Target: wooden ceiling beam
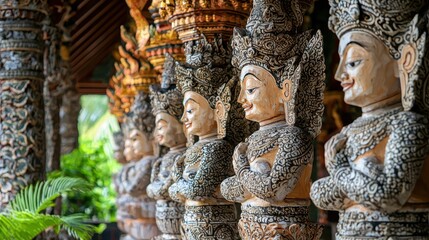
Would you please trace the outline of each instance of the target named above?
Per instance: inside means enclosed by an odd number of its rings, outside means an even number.
[[[115,1],[109,1],[109,3],[101,10],[90,20],[86,22],[85,23],[82,27],[75,29],[78,29],[76,33],[72,33],[72,40],[75,41],[79,39],[78,43],[79,42],[87,35],[88,28],[93,28],[94,24],[95,26],[97,22],[102,22],[112,14],[116,15],[119,11],[114,11]],[[83,37],[80,35],[84,34],[84,36]]]
[[[95,26],[93,26],[93,30],[91,31],[81,39],[77,42],[73,44],[70,50],[72,59],[76,56],[81,54],[81,52],[86,50],[91,44],[102,36],[105,36],[105,32],[110,31],[108,32],[112,32],[112,30],[117,31],[117,33],[112,33],[119,38],[120,34],[119,29],[119,27],[122,22],[121,19],[121,15],[114,17],[111,18],[107,21],[100,23]]]
[[[113,27],[108,30],[102,33],[98,38],[91,42],[88,42],[91,44],[87,47],[83,47],[82,51],[80,51],[80,53],[73,54],[72,52],[71,57],[71,61],[72,65],[78,64],[78,63],[82,62],[83,59],[87,59],[98,51],[94,51],[106,45],[102,43],[110,42],[114,41],[115,42],[119,40],[119,36],[115,37],[113,34],[118,31],[118,28]]]
[[[76,26],[78,26],[85,22],[85,20],[92,15],[95,11],[100,10],[102,5],[107,3],[105,2],[107,1],[99,0],[94,4],[87,10],[81,10],[82,14],[75,22]],[[113,2],[115,1],[111,0],[109,1]]]
[[[87,58],[83,59],[79,62],[73,62],[72,65],[72,73],[77,75],[81,75],[82,76],[87,74],[91,74],[95,67],[101,62],[102,62],[107,55],[111,54],[111,51],[108,51],[108,48],[112,48],[115,44],[116,42],[114,39],[109,41],[105,41],[100,44],[99,43],[99,47],[97,51],[92,51],[92,52],[88,54]]]

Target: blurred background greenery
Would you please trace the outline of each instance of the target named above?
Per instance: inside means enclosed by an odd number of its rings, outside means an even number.
[[[112,176],[119,170],[120,166],[113,157],[113,133],[120,130],[118,123],[115,117],[109,112],[107,95],[81,95],[81,104],[82,108],[79,117],[78,127],[79,131],[79,147],[70,153],[61,157],[61,170],[51,174],[51,177],[61,176],[74,177],[79,177],[90,183],[93,187],[91,191],[85,192],[73,192],[63,196],[62,203],[62,214],[67,215],[73,213],[85,213],[91,220],[101,222],[111,222],[115,221],[115,199],[116,193],[112,181]]]

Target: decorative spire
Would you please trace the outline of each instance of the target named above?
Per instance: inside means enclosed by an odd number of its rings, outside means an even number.
[[[182,41],[178,38],[178,34],[171,28],[171,24],[165,19],[159,15],[159,6],[162,0],[154,0],[149,8],[150,13],[151,12],[154,23],[150,29],[150,38],[149,43],[146,47],[146,54],[147,58],[154,68],[158,73],[162,73],[165,59],[165,53],[168,53],[173,56],[175,60],[182,61],[184,60],[184,53]]]
[[[163,17],[169,17],[173,29],[178,32],[180,39],[184,42],[191,41],[199,38],[200,34],[204,34],[208,39],[212,39],[215,34],[222,34],[225,39],[229,39],[233,28],[237,26],[244,26],[250,10],[251,0],[183,0],[179,1],[169,0],[163,0],[160,4],[160,15]]]

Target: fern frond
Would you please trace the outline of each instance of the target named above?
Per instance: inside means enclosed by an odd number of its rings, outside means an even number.
[[[58,197],[63,193],[69,191],[80,191],[87,190],[90,188],[89,184],[85,181],[79,178],[61,177],[62,178],[51,179],[47,181],[43,182],[39,182],[34,185],[30,185],[22,190],[16,195],[15,199],[10,202],[10,209],[14,211],[24,211],[34,213],[39,213],[49,207],[54,206],[54,200]]]
[[[0,215],[0,239],[8,239],[31,240],[41,233],[46,229],[51,227],[55,229],[65,229],[69,234],[71,236],[77,239],[90,240],[97,228],[84,222],[85,216],[81,214],[70,215],[65,217],[27,212],[20,212],[12,211],[7,215],[4,214]]]

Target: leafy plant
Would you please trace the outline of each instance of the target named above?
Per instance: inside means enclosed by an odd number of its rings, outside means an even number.
[[[79,133],[79,147],[72,152],[61,157],[61,170],[58,172],[50,173],[51,177],[59,176],[78,177],[83,179],[90,183],[93,187],[89,192],[72,192],[62,199],[62,214],[81,213],[86,213],[92,220],[107,221],[114,221],[116,212],[115,199],[116,193],[114,190],[112,182],[112,175],[119,169],[119,165],[113,157],[113,132],[119,131],[119,125],[115,117],[109,113],[107,103],[107,97],[100,95],[83,95],[81,98],[81,104],[82,108],[80,112],[78,125]]]
[[[114,221],[116,209],[115,204],[115,198],[116,194],[112,182],[112,173],[119,169],[119,164],[111,157],[104,152],[105,141],[94,142],[81,140],[79,148],[74,150],[72,153],[65,155],[61,158],[61,171],[55,174],[68,177],[78,177],[84,179],[92,185],[91,191],[81,192],[73,192],[62,198],[62,214],[84,213],[94,220],[109,221]]]
[[[66,230],[70,236],[84,240],[89,240],[97,228],[84,222],[85,216],[81,214],[74,214],[67,216],[61,216],[44,214],[44,211],[49,207],[55,206],[54,200],[65,192],[82,192],[90,189],[90,185],[84,180],[76,178],[60,177],[61,178],[52,179],[42,182],[38,182],[25,188],[18,193],[14,200],[10,202],[5,211],[0,213],[0,239],[10,239],[31,240],[45,230],[49,228],[53,228],[57,234],[61,230]]]

